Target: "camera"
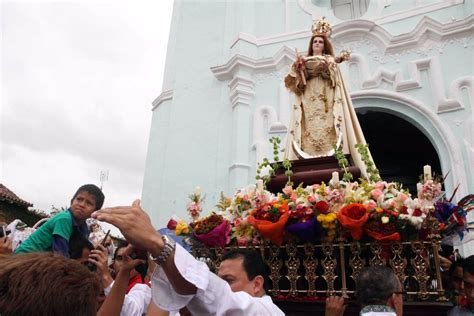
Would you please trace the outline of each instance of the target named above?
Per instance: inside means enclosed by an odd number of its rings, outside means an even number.
[[[145,263],[143,264],[139,264],[139,265],[135,267],[135,269],[142,277],[143,279],[147,274],[148,269],[147,256],[147,252],[143,250],[136,249],[130,256],[133,259],[140,259],[145,260]]]
[[[11,233],[9,232],[11,231],[7,230],[7,226],[6,225],[2,225],[1,227],[0,225],[0,238],[7,236]]]

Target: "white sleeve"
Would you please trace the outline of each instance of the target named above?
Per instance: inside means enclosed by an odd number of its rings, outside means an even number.
[[[233,292],[227,282],[210,272],[206,264],[197,260],[177,243],[174,258],[176,267],[183,278],[197,287],[197,293],[194,295],[179,295],[174,290],[160,266],[159,265],[155,271],[152,278],[152,297],[156,305],[165,310],[172,311],[179,310],[186,305],[193,315],[223,315],[229,313],[233,315],[284,315],[278,307],[273,303],[269,297],[253,297],[245,292]]]
[[[140,316],[146,313],[151,299],[151,290],[149,286],[145,284],[135,284],[132,288],[125,296],[120,316]]]

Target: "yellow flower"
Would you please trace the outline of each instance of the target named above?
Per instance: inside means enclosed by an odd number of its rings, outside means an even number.
[[[323,228],[325,223],[331,223],[336,220],[337,217],[335,213],[330,213],[328,214],[320,214],[317,216],[317,220],[323,224]]]
[[[189,231],[189,227],[185,221],[181,220],[180,220],[176,226],[175,230],[175,234],[178,235],[184,235],[189,234],[190,230]]]

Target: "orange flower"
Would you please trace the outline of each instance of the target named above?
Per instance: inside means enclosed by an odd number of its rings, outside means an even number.
[[[277,245],[281,245],[283,241],[283,234],[284,228],[289,217],[289,213],[288,204],[284,203],[279,206],[280,218],[275,222],[270,221],[262,219],[257,219],[252,215],[247,216],[247,221],[257,229],[262,236],[268,239]],[[256,212],[252,212],[252,214],[256,214]],[[276,204],[272,206],[276,207]]]
[[[354,240],[361,240],[363,233],[363,229],[362,227],[368,218],[368,214],[366,206],[356,203],[351,204],[347,205],[342,208],[337,215],[337,219],[342,226],[350,231],[351,235]]]

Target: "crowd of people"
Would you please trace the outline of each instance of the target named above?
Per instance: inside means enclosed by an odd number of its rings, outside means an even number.
[[[138,199],[132,205],[101,209],[105,197],[96,185],[83,185],[73,196],[69,209],[54,216],[41,226],[12,253],[10,239],[6,236],[0,238],[0,314],[5,316],[12,315],[272,315],[285,315],[267,294],[268,286],[268,268],[259,253],[251,250],[237,249],[225,253],[216,274],[212,273],[204,262],[196,259],[178,243],[171,238],[161,235],[153,226],[147,213],[142,209]],[[358,276],[356,282],[356,296],[361,308],[360,315],[403,315],[403,286],[390,267],[366,267]],[[456,258],[449,268],[449,288],[453,294],[463,298],[451,311],[449,315],[472,315],[474,308],[474,255],[464,259]],[[119,228],[126,240],[121,242],[115,247],[110,265],[108,257],[109,250],[103,242],[96,240],[92,244],[86,220],[92,217],[99,221],[107,222]],[[325,316],[343,316],[348,301],[344,297],[333,296],[326,299]]]

